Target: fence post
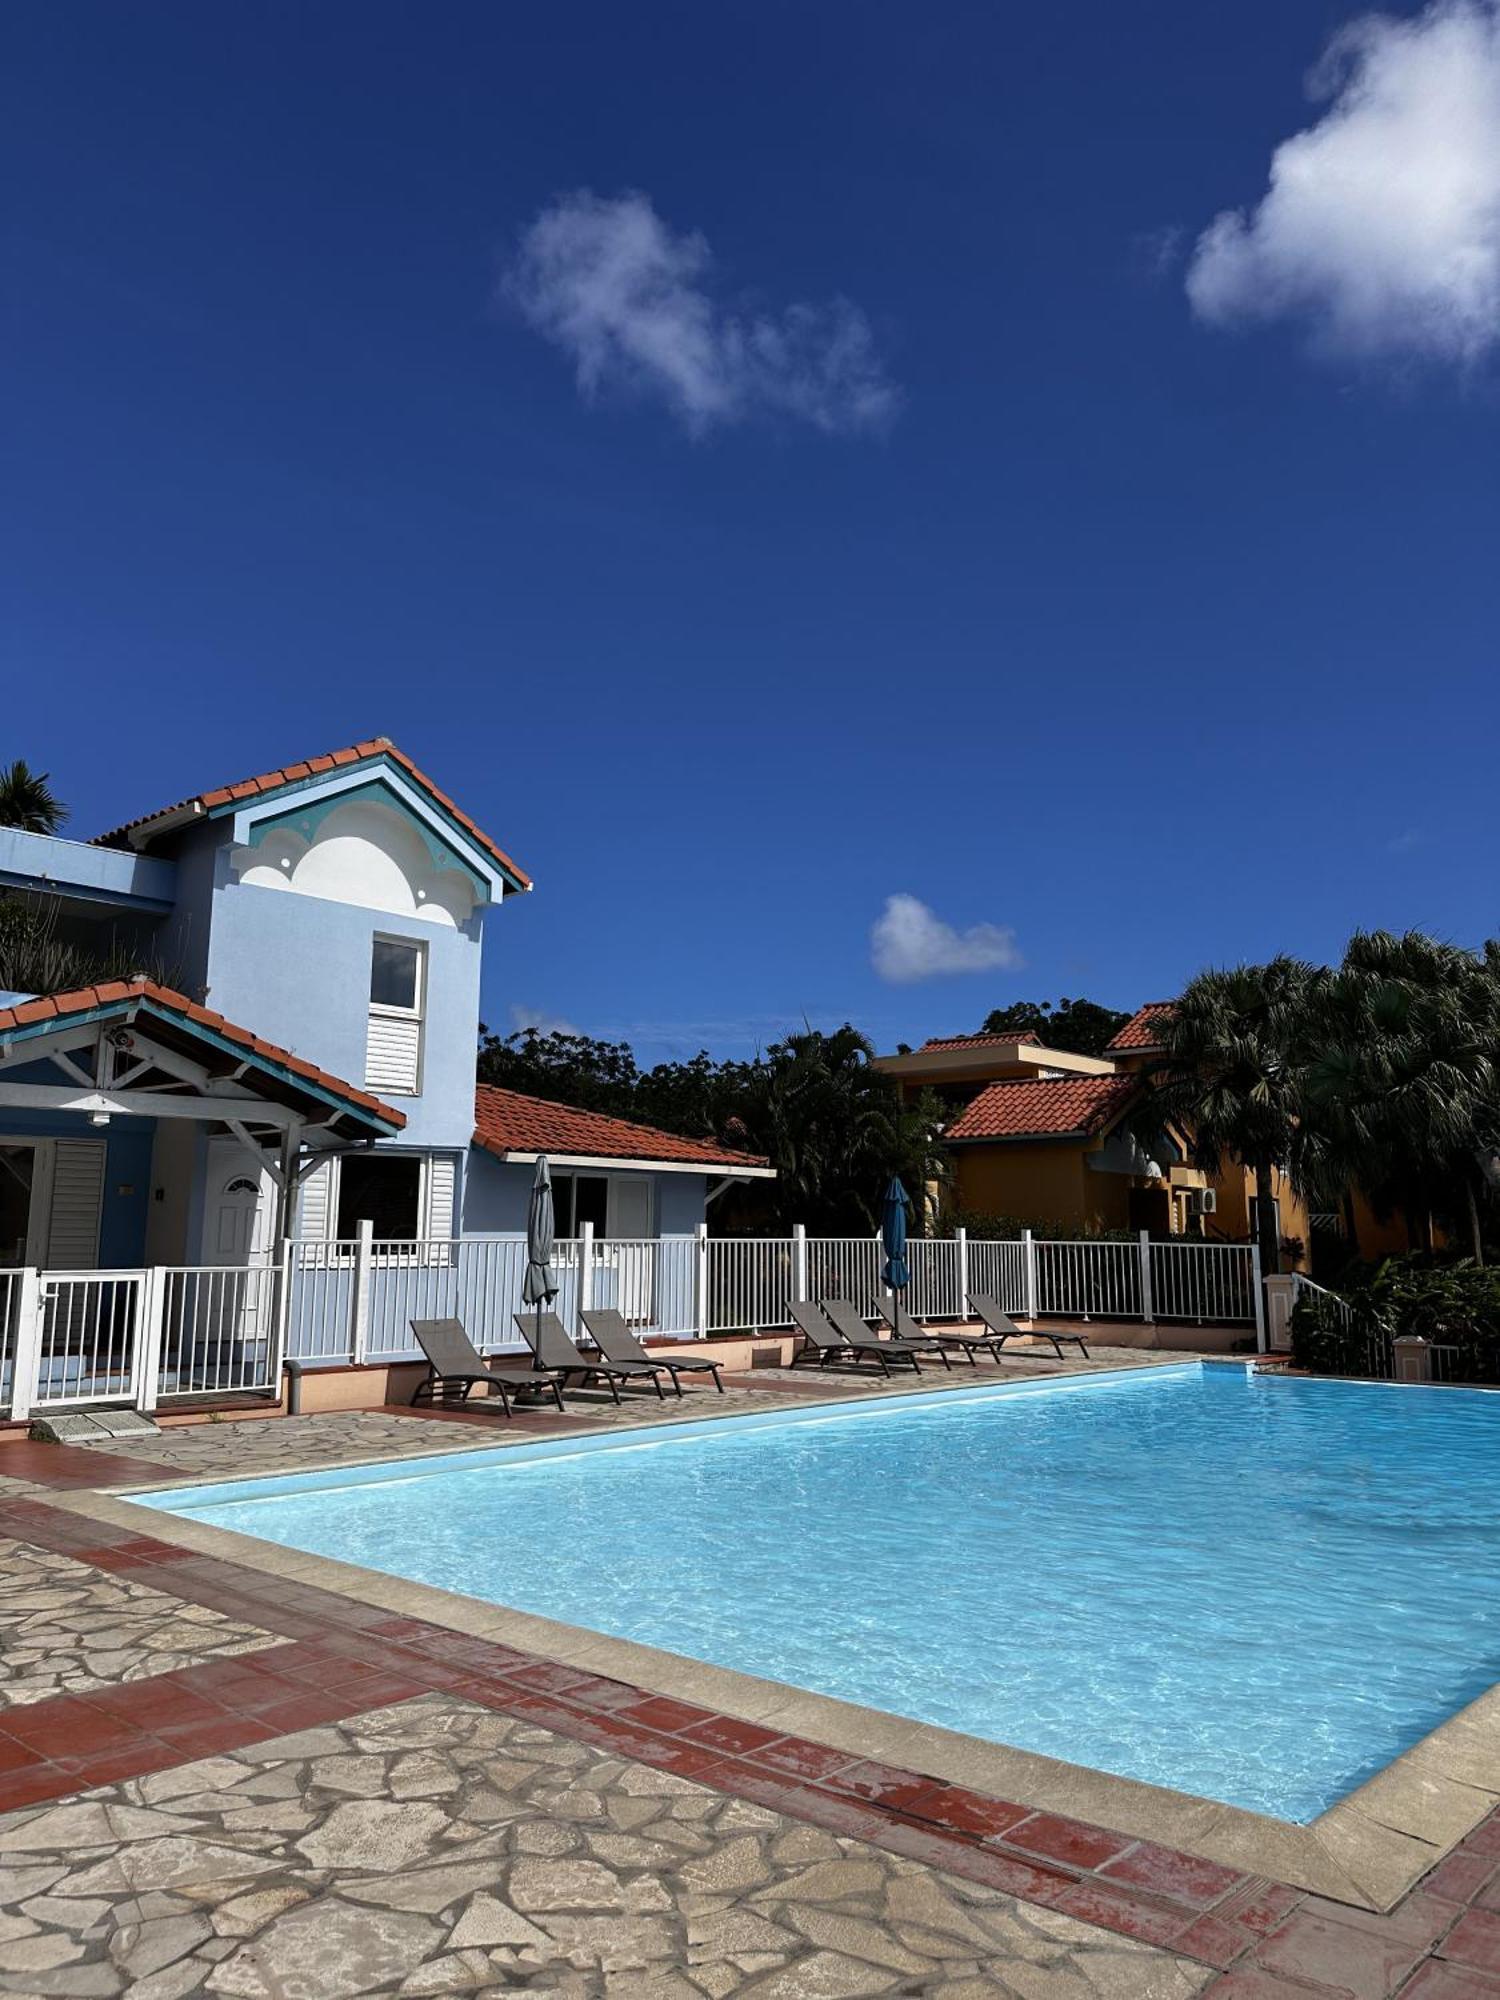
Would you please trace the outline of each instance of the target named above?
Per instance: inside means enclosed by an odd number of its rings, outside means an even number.
[[[1251,1244],[1251,1269],[1257,1345],[1257,1351],[1264,1354],[1268,1349],[1264,1287],[1262,1277],[1260,1247],[1257,1241]]]
[[[696,1339],[707,1338],[709,1315],[709,1239],[707,1222],[702,1222],[696,1226],[694,1244],[694,1326]]]
[[[280,1398],[290,1319],[292,1271],[292,1242],[284,1239],[278,1276],[273,1327],[273,1345],[268,1364],[268,1389]]]
[[[13,1421],[20,1422],[30,1417],[38,1386],[41,1342],[42,1310],[40,1275],[38,1269],[28,1268],[20,1272],[16,1310],[10,1415]]]
[[[792,1263],[793,1297],[799,1302],[808,1298],[808,1267],[806,1230],[803,1224],[795,1224],[792,1233]]]
[[[1022,1237],[1025,1303],[1025,1315],[1029,1321],[1035,1322],[1038,1316],[1038,1300],[1035,1244],[1032,1231],[1028,1228],[1023,1231]]]
[[[579,1224],[578,1247],[578,1280],[576,1304],[577,1313],[592,1309],[594,1301],[594,1224],[586,1219]],[[574,1327],[575,1334],[581,1330],[581,1321]]]
[[[1142,1229],[1139,1233],[1140,1283],[1143,1321],[1149,1324],[1155,1320],[1153,1285],[1152,1281],[1151,1242],[1149,1231]]]
[[[138,1412],[149,1415],[156,1409],[158,1398],[164,1338],[164,1320],[167,1291],[166,1274],[159,1266],[146,1269],[139,1289],[134,1364],[134,1402]]]
[[[357,1225],[354,1265],[351,1284],[350,1354],[352,1366],[364,1364],[368,1348],[370,1273],[372,1261],[373,1223],[370,1219],[361,1219]]]
[[[968,1321],[971,1316],[969,1308],[969,1266],[967,1230],[958,1226],[955,1230],[959,1303],[959,1316],[962,1321]]]

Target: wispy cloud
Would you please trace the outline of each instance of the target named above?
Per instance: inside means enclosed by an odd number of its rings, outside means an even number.
[[[701,233],[673,231],[642,192],[605,199],[581,189],[558,197],[527,227],[502,288],[530,325],[572,358],[580,391],[589,398],[614,390],[663,403],[692,436],[759,416],[800,420],[829,435],[879,432],[893,420],[901,400],[877,350],[870,324],[861,309],[841,297],[822,304],[794,303],[775,312],[737,310],[714,296],[711,252]]]
[[[1253,209],[1224,211],[1199,238],[1187,278],[1188,297],[1203,320],[1227,326],[1292,317],[1311,326],[1317,344],[1339,353],[1382,358],[1421,358],[1465,366],[1483,358],[1500,342],[1500,0],[1436,0],[1409,19],[1374,14],[1351,23],[1335,39],[1309,83],[1310,96],[1328,101],[1321,118],[1274,150],[1267,192]]]
[[[1409,853],[1419,848],[1424,844],[1426,836],[1420,828],[1407,828],[1386,841],[1387,851],[1394,854],[1402,854]]]
[[[508,1013],[511,1032],[520,1032],[531,1029],[542,1035],[558,1034],[577,1035],[582,1031],[570,1020],[547,1011],[520,1003],[511,1003]]]
[[[870,932],[872,966],[879,977],[892,984],[907,984],[946,975],[1016,967],[1023,963],[1012,929],[982,922],[961,931],[937,916],[930,906],[909,893],[891,894]]]

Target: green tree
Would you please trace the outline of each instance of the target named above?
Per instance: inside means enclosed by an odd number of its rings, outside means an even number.
[[[1055,1006],[1050,1002],[1018,1001],[989,1013],[978,1032],[996,1035],[1036,1033],[1046,1045],[1059,1049],[1092,1056],[1102,1055],[1110,1039],[1131,1018],[1129,1014],[1083,998],[1073,999],[1062,997]]]
[[[1230,1158],[1253,1171],[1256,1178],[1256,1235],[1266,1273],[1279,1270],[1280,1234],[1273,1174],[1288,1169],[1297,1135],[1310,989],[1315,969],[1285,955],[1265,964],[1204,971],[1188,983],[1164,1029],[1165,1054],[1149,1077],[1150,1093],[1146,1114],[1155,1125],[1170,1124],[1181,1133],[1195,1165],[1212,1175]]]
[[[641,1075],[629,1044],[607,1042],[574,1033],[527,1028],[502,1038],[482,1027],[477,1070],[478,1081],[582,1108],[623,1117],[637,1116],[636,1097]]]
[[[1489,1171],[1500,1135],[1500,948],[1492,940],[1482,955],[1415,933],[1356,933],[1337,968],[1317,975],[1310,985],[1294,1164],[1297,1181],[1314,1200],[1336,1207],[1357,1187],[1380,1214],[1402,1209],[1430,1246],[1432,1216],[1444,1217],[1469,1236],[1476,1261],[1484,1260],[1481,1204],[1489,1201]]]
[[[68,819],[68,810],[51,792],[49,774],[33,772],[24,760],[17,759],[7,767],[0,767],[0,825],[45,835],[56,834]]]

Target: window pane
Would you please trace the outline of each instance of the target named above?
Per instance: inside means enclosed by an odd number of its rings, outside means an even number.
[[[376,1240],[414,1240],[420,1233],[421,1160],[413,1157],[345,1156],[341,1166],[336,1235],[341,1241],[356,1237],[361,1220],[370,1220]]]
[[[607,1231],[607,1212],[608,1180],[602,1176],[580,1175],[575,1178],[575,1234],[584,1222],[592,1223],[596,1236],[604,1236]]]
[[[417,1004],[419,946],[377,938],[373,945],[371,984],[371,1003],[414,1010]]]
[[[573,1220],[573,1178],[568,1175],[553,1175],[552,1180],[554,1207],[554,1235],[560,1239],[569,1239],[575,1235]]]

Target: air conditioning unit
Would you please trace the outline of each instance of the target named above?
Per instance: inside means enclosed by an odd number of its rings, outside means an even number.
[[[1188,1200],[1189,1213],[1196,1215],[1211,1215],[1217,1212],[1217,1195],[1214,1189],[1190,1189]]]

